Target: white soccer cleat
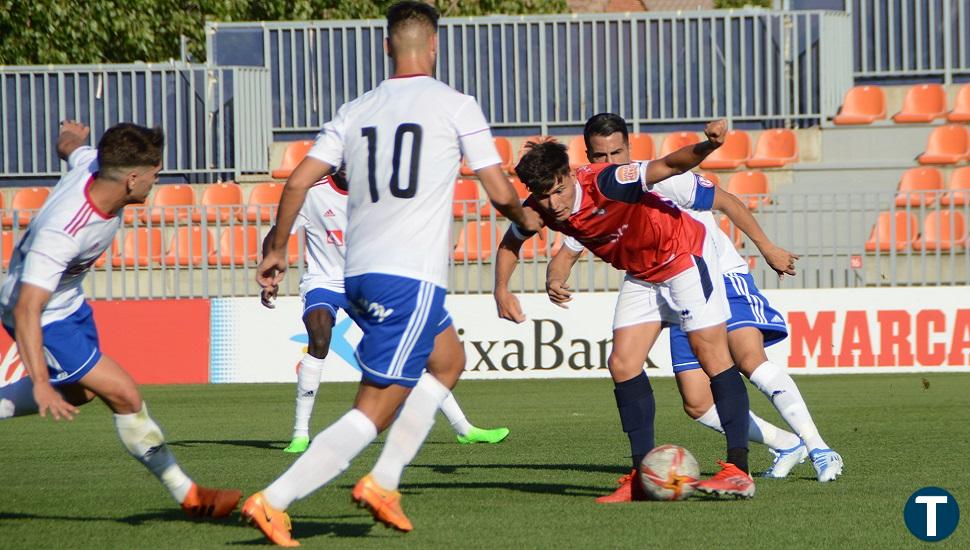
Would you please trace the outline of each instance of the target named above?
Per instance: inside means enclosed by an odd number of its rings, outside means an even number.
[[[798,445],[788,449],[768,449],[775,457],[770,468],[762,474],[763,477],[781,479],[786,477],[795,466],[804,462],[808,456],[808,451],[804,444],[800,442]]]
[[[809,453],[815,469],[817,473],[817,478],[819,482],[827,482],[835,480],[838,476],[842,474],[844,464],[841,456],[836,452],[830,449],[814,449]]]

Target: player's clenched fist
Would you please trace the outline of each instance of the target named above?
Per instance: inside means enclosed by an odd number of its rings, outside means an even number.
[[[706,138],[714,145],[719,146],[723,144],[728,128],[727,121],[723,119],[718,119],[720,120],[713,121],[707,124],[704,131]]]

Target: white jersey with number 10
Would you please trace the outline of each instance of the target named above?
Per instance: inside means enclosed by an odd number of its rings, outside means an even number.
[[[341,107],[333,120],[324,126],[308,155],[336,167],[345,163],[349,182],[348,226],[346,236],[346,273],[347,277],[369,273],[382,273],[426,281],[447,288],[447,270],[450,245],[451,203],[462,153],[473,170],[501,163],[482,111],[474,98],[456,91],[430,76],[420,75],[387,79],[373,90]]]

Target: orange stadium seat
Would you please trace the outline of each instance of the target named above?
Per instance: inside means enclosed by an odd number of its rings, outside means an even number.
[[[530,259],[538,257],[547,257],[550,253],[554,254],[556,252],[551,252],[548,239],[549,233],[548,228],[544,227],[534,237],[530,238],[523,243],[520,252],[520,258],[525,259]],[[557,231],[556,237],[561,247],[561,237]]]
[[[942,210],[928,213],[924,220],[922,236],[914,244],[914,250],[937,250],[948,251],[954,248],[965,248],[967,243],[967,235],[965,219],[962,213],[958,211]]]
[[[585,141],[582,135],[574,136],[569,142],[567,150],[569,158],[570,167],[574,170],[589,163],[587,156]]]
[[[162,222],[169,224],[176,222],[183,223],[187,222],[195,208],[195,195],[191,187],[187,185],[176,184],[172,185],[162,185],[157,187],[152,203],[152,207],[147,210],[148,216],[153,224],[158,224]]]
[[[230,266],[228,265],[240,266],[255,263],[259,246],[259,241],[256,226],[234,226],[224,228],[221,233],[218,251],[210,254],[209,259],[210,265]]]
[[[488,261],[492,253],[492,245],[495,238],[495,230],[489,221],[469,222],[463,226],[456,242],[453,258],[455,262]]]
[[[951,173],[947,188],[948,190],[941,198],[940,205],[948,206],[952,204],[956,206],[962,206],[970,204],[970,166],[958,168]]]
[[[9,266],[15,245],[15,243],[13,231],[7,230],[3,230],[0,239],[0,255],[2,255],[2,266],[5,270]]]
[[[507,174],[511,174],[514,168],[512,157],[512,149],[510,141],[506,138],[502,136],[494,136],[493,141],[502,162],[501,167]],[[461,176],[470,177],[475,175],[474,171],[467,165],[464,158],[462,158],[460,172]]]
[[[123,209],[123,223],[130,226],[138,224],[141,220],[145,219],[147,208],[145,203],[134,203],[125,206]]]
[[[746,163],[749,168],[772,167],[780,167],[798,160],[798,151],[797,138],[795,132],[789,129],[772,129],[761,133],[756,143],[754,154]]]
[[[693,145],[700,142],[700,138],[698,134],[694,132],[675,132],[667,135],[662,143],[658,157],[662,158],[677,150],[687,146]]]
[[[285,179],[289,177],[293,171],[305,157],[311,148],[314,142],[311,140],[301,140],[288,143],[284,151],[280,166],[272,171],[271,176],[276,179]]]
[[[750,156],[751,147],[750,138],[748,134],[742,130],[732,130],[727,133],[724,144],[708,156],[700,165],[701,168],[706,170],[715,169],[736,169],[746,162]]]
[[[953,109],[947,115],[947,119],[951,122],[970,122],[970,83],[966,83],[958,90]]]
[[[210,223],[220,222],[225,223],[232,217],[238,216],[243,200],[243,194],[240,186],[233,182],[226,183],[216,183],[205,186],[200,204],[204,207],[206,220]],[[202,209],[196,209],[192,215],[192,221],[197,223],[202,220]]]
[[[920,84],[912,86],[906,93],[901,111],[893,116],[894,123],[926,123],[944,116],[946,109],[946,92],[941,84]]]
[[[943,177],[939,170],[931,167],[925,168],[918,167],[909,169],[904,173],[900,181],[894,204],[898,207],[928,205],[933,203],[936,197],[935,191],[941,191],[943,187]]]
[[[880,251],[886,252],[891,250],[904,251],[911,245],[917,236],[918,226],[915,214],[902,211],[882,212],[878,215],[877,221],[873,228],[869,239],[865,245],[865,251],[870,252]]]
[[[727,185],[727,191],[740,197],[744,200],[746,199],[746,205],[751,210],[756,210],[759,206],[771,204],[771,199],[768,195],[769,191],[767,177],[763,172],[748,171],[732,174]]]
[[[838,114],[834,117],[833,122],[838,125],[850,125],[869,124],[877,120],[886,119],[886,103],[885,94],[882,88],[878,86],[863,85],[853,87],[847,92]]]
[[[531,194],[518,177],[514,176],[509,178],[520,199],[524,200]],[[486,200],[485,204],[481,210],[481,219],[490,218],[493,208],[490,202]],[[499,211],[495,210],[496,217],[504,217]]]
[[[182,226],[177,229],[170,242],[167,253],[162,262],[167,266],[199,266],[212,252],[214,248],[214,236],[211,229],[207,229],[205,236],[206,242],[203,248],[203,229],[198,226]]]
[[[652,137],[646,133],[629,133],[629,144],[631,159],[636,160],[653,160],[655,151],[654,143]]]
[[[919,164],[955,164],[967,158],[970,147],[970,131],[965,125],[952,124],[934,128],[928,139],[926,151],[917,158]]]
[[[105,250],[98,258],[93,265],[94,269],[101,269],[106,265],[108,256],[108,250]],[[118,253],[118,241],[116,237],[113,242],[111,247],[111,251],[113,256]]]
[[[299,259],[300,251],[299,234],[291,234],[288,240],[287,247],[288,264],[295,264]]]
[[[162,233],[160,228],[152,228],[137,227],[128,230],[125,235],[122,248],[120,251],[116,240],[113,246],[111,263],[113,267],[119,267],[148,266],[152,263],[160,263],[162,256]]]
[[[735,248],[739,249],[743,247],[743,235],[741,231],[731,223],[730,219],[725,216],[721,216],[718,222],[720,228],[731,240]]]
[[[16,211],[16,223],[14,212],[5,213],[2,219],[2,227],[7,228],[17,226],[22,228],[28,226],[32,217],[43,205],[49,195],[50,191],[49,187],[31,187],[18,189],[15,193],[11,202],[10,207],[10,211]]]
[[[477,182],[473,180],[461,179],[456,182],[453,200],[453,217],[457,219],[462,219],[466,217],[472,218],[478,213],[479,207],[479,191]]]
[[[269,182],[258,184],[252,188],[250,195],[247,208],[245,210],[245,219],[251,222],[263,221],[264,222],[271,222],[275,219],[275,214],[282,192],[283,184]],[[242,221],[243,216],[240,216],[240,221]]]

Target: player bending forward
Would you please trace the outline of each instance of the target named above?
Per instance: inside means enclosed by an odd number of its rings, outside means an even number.
[[[752,497],[756,488],[748,472],[748,436],[749,408],[746,388],[728,350],[726,327],[728,308],[713,239],[701,223],[644,189],[649,185],[690,170],[723,143],[727,123],[718,120],[706,126],[707,141],[678,151],[651,164],[589,165],[571,173],[565,147],[555,142],[530,143],[515,172],[532,193],[524,205],[537,209],[545,225],[568,236],[614,267],[628,271],[647,297],[637,315],[651,330],[648,340],[651,345],[661,328],[661,321],[679,324],[685,331],[705,373],[710,377],[711,393],[726,436],[728,460],[720,462],[723,469],[697,487],[704,492]],[[623,430],[629,436],[634,469],[654,446],[655,405],[651,387],[642,367],[643,361],[633,364],[619,364],[616,341],[608,365],[615,384],[614,392]],[[502,295],[508,296],[508,282],[516,264],[518,247],[534,233],[512,226],[505,235],[496,260],[496,296],[499,301],[499,314],[503,314]],[[698,186],[694,202],[697,208],[719,207],[713,188]]]
[[[346,163],[349,185],[345,288],[352,318],[364,332],[356,353],[363,376],[353,408],[315,438],[305,453],[270,486],[248,498],[242,515],[278,545],[296,546],[285,509],[336,477],[379,433],[393,423],[375,468],[355,485],[351,497],[371,511],[375,519],[405,532],[413,527],[401,509],[398,488],[403,468],[413,459],[433,425],[436,412],[464,370],[464,352],[444,303],[447,280],[452,198],[462,152],[498,210],[528,230],[539,230],[539,217],[522,209],[511,183],[503,175],[487,122],[475,99],[454,90],[432,77],[437,51],[437,10],[421,1],[395,3],[388,11],[388,37],[384,45],[393,62],[393,76],[362,96],[342,106],[318,136],[312,149],[287,181],[280,202],[276,235],[258,269],[257,280],[264,289],[278,284],[286,270],[286,240],[311,185]]]
[[[751,412],[749,439],[768,445],[776,456],[765,477],[785,478],[792,468],[810,456],[820,482],[832,481],[842,472],[842,458],[824,442],[794,381],[783,368],[770,362],[764,348],[787,338],[787,327],[781,314],[774,310],[757,288],[744,259],[740,257],[728,236],[720,230],[710,211],[686,211],[703,223],[715,239],[731,312],[727,327],[730,350],[736,365],[771,402],[797,435],[776,427]],[[710,394],[709,383],[692,352],[685,333],[675,324],[669,332],[672,365],[687,414],[703,425],[718,431],[723,431]],[[614,342],[621,342],[614,348],[624,355],[619,361],[628,364],[642,363],[649,349],[643,327],[639,325],[635,312],[644,306],[637,300],[647,300],[633,281],[628,279],[623,283],[614,326]],[[590,118],[583,131],[590,162],[631,163],[626,122],[615,114],[603,113]],[[736,201],[724,201],[728,218],[749,236],[780,276],[794,273],[794,260],[798,258],[772,244],[744,205]],[[570,300],[571,291],[565,281],[579,254],[564,246],[549,264],[547,286],[551,300],[561,306]],[[657,183],[650,190],[682,207],[688,205],[696,181],[691,173]],[[631,486],[636,498],[637,486],[624,483],[616,493],[602,498],[602,502],[629,500]]]
[[[127,451],[155,475],[189,516],[226,517],[236,506],[241,496],[240,491],[208,489],[195,483],[179,467],[158,425],[151,418],[134,381],[120,365],[101,352],[92,310],[84,296],[81,283],[91,267],[112,242],[121,222],[120,212],[125,205],[145,202],[161,168],[163,135],[160,129],[150,129],[130,124],[119,124],[105,131],[96,150],[84,145],[90,129],[71,120],[63,123],[58,140],[57,153],[69,163],[67,171],[15,247],[7,276],[0,287],[0,316],[7,332],[15,339],[23,365],[29,376],[4,390],[19,393],[13,415],[34,413],[72,420],[78,407],[98,397],[113,411],[116,430]],[[25,395],[32,390],[32,400]]]
[[[347,184],[343,171],[321,179],[308,190],[306,200],[293,226],[293,233],[302,227],[305,231],[307,269],[300,283],[300,290],[304,305],[303,320],[309,336],[308,353],[302,358],[298,372],[295,418],[292,439],[284,451],[291,453],[302,453],[309,447],[309,422],[320,383],[321,373],[330,348],[331,332],[339,309],[350,310],[344,291],[344,272],[345,256],[344,235],[346,230]],[[456,432],[459,443],[498,443],[504,440],[510,432],[507,428],[481,429],[469,423],[454,396],[450,392],[440,407]],[[264,306],[274,309],[278,286],[261,290],[261,301]],[[263,243],[264,254],[269,248],[275,235],[275,226],[267,234]]]

